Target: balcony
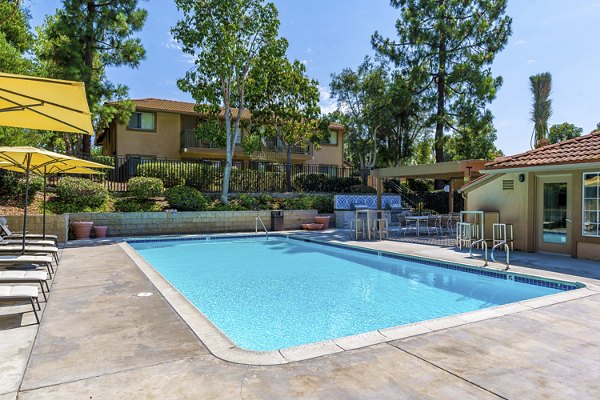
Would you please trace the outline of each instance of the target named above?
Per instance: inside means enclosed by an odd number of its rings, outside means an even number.
[[[181,149],[225,149],[207,140],[198,138],[193,130],[185,130],[181,135]],[[288,150],[278,138],[266,138],[262,140],[260,151],[263,152],[280,153],[285,154]],[[312,148],[311,144],[306,146],[292,146],[292,154],[299,155],[306,155],[304,156],[312,155]],[[240,147],[240,142],[235,145]]]

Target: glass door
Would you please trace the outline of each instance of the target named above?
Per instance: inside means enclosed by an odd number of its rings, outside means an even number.
[[[536,231],[538,251],[569,254],[571,250],[570,245],[571,212],[570,193],[570,176],[562,176],[556,177],[538,177],[537,192],[537,227]]]

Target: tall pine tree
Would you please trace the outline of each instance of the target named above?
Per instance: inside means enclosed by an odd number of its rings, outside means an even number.
[[[48,74],[56,78],[83,81],[86,86],[87,99],[94,118],[95,130],[104,128],[107,121],[115,117],[121,120],[127,119],[132,110],[131,102],[121,103],[121,107],[103,104],[107,101],[122,99],[127,96],[127,86],[110,83],[106,75],[106,67],[128,66],[135,68],[145,56],[145,51],[139,38],[135,38],[134,34],[142,29],[147,16],[147,11],[138,7],[138,0],[63,0],[63,8],[57,10],[55,15],[47,18],[40,31],[40,40],[37,53]],[[91,149],[91,138],[87,135],[83,135],[80,151],[84,154],[89,154]]]
[[[372,45],[378,52],[409,72],[413,80],[420,83],[420,95],[429,106],[431,123],[435,125],[435,162],[445,162],[444,152],[445,132],[449,130],[472,129],[486,119],[491,123],[492,116],[485,106],[493,100],[502,82],[501,77],[492,76],[490,66],[496,54],[504,48],[511,33],[511,20],[505,13],[507,0],[391,0],[391,5],[401,12],[396,24],[398,39],[385,39],[376,31],[372,38]]]

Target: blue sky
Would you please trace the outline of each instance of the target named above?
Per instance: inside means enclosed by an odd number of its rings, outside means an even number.
[[[513,154],[528,150],[532,124],[528,121],[531,102],[528,79],[530,75],[548,71],[553,75],[553,114],[550,123],[570,122],[590,132],[600,120],[600,80],[597,72],[600,65],[600,41],[597,34],[600,17],[600,0],[509,0],[507,12],[513,19],[513,33],[505,50],[497,56],[492,68],[495,74],[503,76],[504,84],[490,107],[495,117],[494,123],[498,131],[497,147],[507,154]],[[395,37],[394,23],[399,12],[390,6],[388,0],[275,0],[281,19],[280,34],[290,42],[289,56],[306,62],[309,76],[320,81],[323,111],[330,111],[336,106],[328,96],[328,87],[331,73],[340,72],[344,67],[357,67],[365,55],[373,53],[370,44],[370,36],[376,29],[385,36]],[[192,65],[172,39],[169,30],[180,18],[173,1],[139,1],[149,12],[148,20],[140,36],[147,51],[147,57],[137,70],[122,68],[110,70],[108,75],[112,81],[129,85],[131,98],[153,97],[187,101],[193,101],[189,95],[178,90],[175,83]],[[40,24],[46,14],[52,13],[62,3],[58,0],[28,0],[33,26]]]

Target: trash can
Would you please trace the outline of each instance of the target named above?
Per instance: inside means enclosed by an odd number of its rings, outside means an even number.
[[[284,228],[284,216],[283,211],[277,210],[279,211],[271,211],[271,231],[282,231]]]

